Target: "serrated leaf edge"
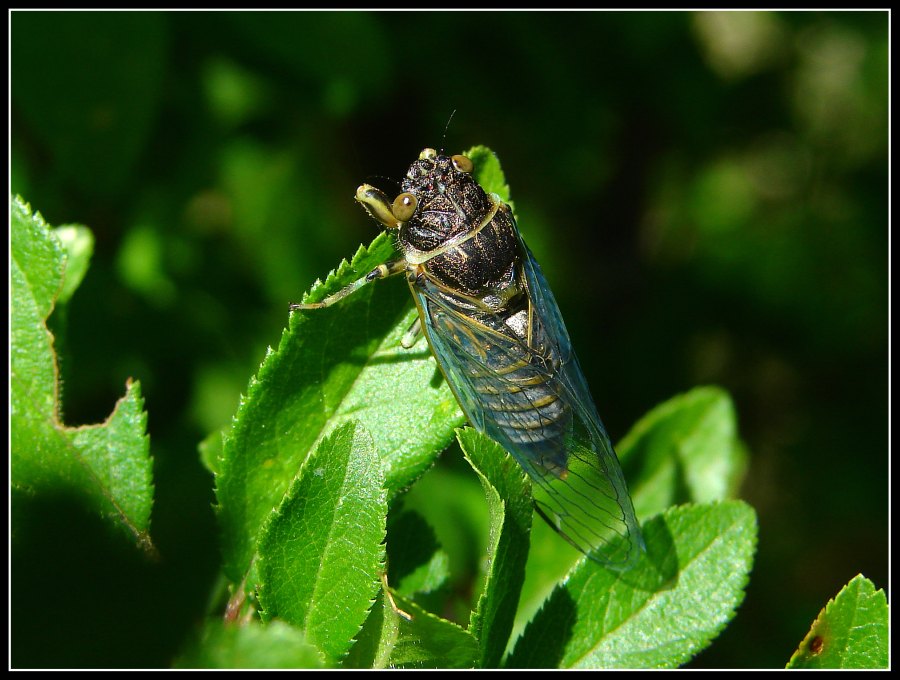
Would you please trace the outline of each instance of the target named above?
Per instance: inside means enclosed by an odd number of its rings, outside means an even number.
[[[885,601],[885,606],[888,607],[884,590],[875,588],[875,584],[869,579],[860,573],[847,582],[834,597],[830,598],[826,604],[821,610],[811,625],[809,630],[787,663],[785,668],[790,669],[795,661],[802,660],[806,656],[810,640],[814,638],[819,628],[829,615],[835,606],[838,599],[845,595],[849,596],[849,590],[852,586],[856,589],[857,603],[861,595],[878,597],[879,592]],[[843,649],[846,650],[846,643]]]
[[[240,395],[238,408],[227,427],[223,429],[223,441],[220,455],[217,457],[218,471],[215,476],[217,488],[220,480],[226,477],[223,465],[230,447],[247,409],[254,400],[257,390],[262,389],[264,381],[271,371],[275,370],[272,365],[279,355],[293,339],[304,321],[303,314],[295,314],[292,310],[287,328],[283,328],[277,350],[267,347],[266,354],[255,375],[251,376],[246,394]],[[324,283],[317,279],[308,292],[303,295],[302,299],[307,302],[313,294],[319,293],[322,298],[339,288],[336,282],[358,267],[359,261],[392,237],[383,231],[367,246],[361,244],[349,262],[345,257],[336,269],[332,269]],[[285,488],[285,493],[276,507],[280,506],[284,501],[285,496],[297,481],[310,456],[321,444],[324,437],[332,434],[336,430],[327,428],[322,430],[310,446],[302,463]],[[239,590],[245,590],[248,576],[252,571],[258,552],[258,547],[267,519],[263,519],[256,534],[251,556],[239,581]],[[222,506],[217,497],[214,510],[218,515]],[[232,599],[239,597],[236,592]]]
[[[26,213],[27,219],[34,220],[37,224],[56,245],[62,256],[62,266],[59,284],[54,294],[46,317],[40,319],[40,325],[47,338],[52,358],[53,380],[53,409],[51,425],[56,431],[65,434],[107,427],[118,413],[120,407],[133,395],[139,404],[138,409],[141,414],[142,438],[146,441],[148,437],[146,432],[147,414],[143,408],[144,400],[141,394],[139,382],[128,378],[126,382],[126,394],[119,398],[109,416],[101,423],[76,426],[67,426],[60,419],[60,391],[59,364],[55,350],[55,336],[48,328],[47,321],[54,311],[65,282],[65,270],[68,259],[67,251],[52,228],[38,211],[33,211],[30,204],[17,195],[12,199],[18,208]],[[121,522],[133,536],[140,548],[152,556],[158,555],[152,542],[149,531],[149,518],[147,530],[138,529],[131,519],[119,505],[106,487],[97,476],[68,437],[62,437],[66,447],[71,453],[73,459],[79,463],[102,494],[115,510]],[[32,492],[27,486],[13,484],[16,489],[26,492]],[[149,483],[152,504],[152,491],[154,487],[151,476]],[[147,457],[152,468],[152,457],[148,448]],[[11,371],[11,380],[17,380],[16,374]],[[39,411],[37,404],[32,403],[33,407]],[[15,259],[11,251],[10,258]],[[25,391],[31,399],[30,392]]]
[[[751,538],[749,568],[742,576],[739,584],[736,584],[737,596],[733,606],[731,615],[726,617],[712,628],[708,630],[709,636],[683,659],[677,658],[672,659],[677,663],[682,663],[706,648],[727,625],[731,620],[746,596],[745,590],[753,564],[753,559],[757,548],[758,532],[753,530]],[[740,500],[726,500],[700,504],[696,503],[683,504],[666,510],[663,515],[673,512],[682,511],[692,508],[704,508],[708,511],[716,507],[730,505],[750,513],[756,526],[755,513],[752,507]],[[740,518],[736,518],[724,530],[715,536],[705,545],[691,556],[689,560],[679,567],[679,573],[683,572],[693,563],[711,550],[717,543],[721,543],[729,533],[733,531],[739,523]],[[660,595],[660,591],[655,591],[643,604],[617,626],[607,631],[603,638],[607,638],[612,633],[645,609],[654,598]],[[582,559],[564,579],[563,584],[567,583],[572,573],[586,560]],[[589,653],[581,656],[577,661],[572,663],[569,667],[577,667],[578,662],[591,655]],[[595,645],[590,649],[596,649]]]
[[[297,475],[293,478],[279,505],[272,509],[264,521],[258,534],[257,547],[245,576],[252,572],[253,564],[260,555],[259,546],[269,531],[271,525],[277,518],[284,503],[292,498],[291,493],[303,477],[320,447],[324,446],[326,441],[333,440],[346,429],[351,439],[351,447],[360,433],[367,439],[375,460],[373,462],[381,468],[381,463],[374,441],[365,426],[357,420],[350,420],[320,437],[314,445],[314,450],[308,455],[301,465]],[[363,627],[367,616],[363,616],[356,630],[349,638],[349,642],[344,652],[336,657],[326,654],[317,644],[315,647],[338,664],[341,659],[345,658]],[[379,540],[381,548],[379,554],[377,568],[383,572],[385,565],[385,556],[384,541],[386,537],[386,520]],[[377,599],[377,579],[375,594],[369,599],[363,613],[368,615]],[[379,496],[386,506],[387,502],[386,490],[382,484]],[[345,475],[341,487],[345,486],[350,459],[348,454],[348,465],[344,466]],[[321,580],[318,576],[322,570],[321,562],[315,578],[317,588]],[[281,622],[306,631],[307,619],[302,626],[294,626],[286,621]],[[260,609],[260,615],[266,617],[265,610]],[[333,524],[329,529],[329,539],[333,530]],[[274,618],[270,620],[281,620]],[[239,592],[243,591],[243,586]]]

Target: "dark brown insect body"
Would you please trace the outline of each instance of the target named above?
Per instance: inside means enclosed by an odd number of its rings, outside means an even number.
[[[475,297],[494,295],[513,284],[513,269],[518,257],[518,240],[512,215],[507,206],[494,203],[470,174],[457,171],[447,156],[419,159],[412,164],[402,185],[402,190],[416,196],[424,196],[412,218],[400,227],[398,239],[408,261],[423,264],[431,275],[444,284]]]
[[[395,231],[402,257],[379,266],[366,276],[321,302],[296,306],[307,309],[330,305],[377,278],[405,272],[420,316],[402,343],[409,348],[423,329],[438,363],[461,406],[474,427],[504,446],[535,482],[535,501],[538,512],[573,545],[598,561],[621,568],[632,564],[644,546],[615,453],[597,414],[557,306],[536,262],[521,238],[511,210],[497,195],[486,193],[473,176],[473,163],[465,156],[446,156],[426,148],[410,167],[402,183],[402,193],[392,202],[379,190],[367,184],[358,187],[356,198],[378,222]]]
[[[528,312],[530,307],[524,270],[525,254],[520,249],[518,233],[512,213],[507,205],[491,199],[470,174],[456,169],[458,160],[443,155],[421,158],[412,164],[402,184],[402,191],[422,197],[412,218],[400,227],[398,239],[407,261],[421,265],[425,277],[431,277],[453,291],[450,295],[437,291],[447,306],[509,339],[506,352],[494,352],[491,344],[482,347],[468,373],[485,411],[485,418],[503,428],[510,439],[539,458],[546,469],[564,472],[563,432],[569,411],[558,397],[558,390],[547,382],[558,373],[559,361],[547,339],[540,318]],[[464,341],[445,310],[436,309],[432,323],[446,326],[457,344],[474,350],[479,344],[471,337]],[[495,377],[499,375],[506,379],[501,387]],[[538,375],[532,369],[538,363],[542,370]]]

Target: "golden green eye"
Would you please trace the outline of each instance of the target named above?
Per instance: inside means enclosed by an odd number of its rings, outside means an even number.
[[[473,169],[473,163],[469,158],[463,155],[453,155],[451,160],[456,170],[466,173],[471,173]]]
[[[396,219],[401,222],[407,222],[413,215],[417,206],[417,199],[412,193],[401,193],[394,201],[392,205],[392,212]]]

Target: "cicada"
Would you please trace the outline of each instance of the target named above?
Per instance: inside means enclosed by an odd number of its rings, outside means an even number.
[[[533,480],[535,509],[571,545],[604,565],[622,569],[631,565],[643,549],[642,538],[618,459],[597,412],[558,307],[539,266],[520,235],[512,209],[495,194],[488,194],[473,176],[473,161],[464,155],[447,156],[427,147],[411,165],[394,200],[368,183],[357,188],[356,200],[384,227],[395,233],[399,258],[381,264],[360,279],[318,303],[292,305],[296,310],[331,306],[372,281],[405,272],[418,312],[418,318],[401,343],[412,348],[422,330],[448,383],[471,424],[509,452]]]

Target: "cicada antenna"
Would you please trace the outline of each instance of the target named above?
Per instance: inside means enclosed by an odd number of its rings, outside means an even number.
[[[458,109],[454,109],[451,113],[449,118],[445,126],[444,132],[442,136],[442,143],[441,152],[443,153],[445,149],[444,145],[446,138],[447,133],[450,124],[457,110]]]

